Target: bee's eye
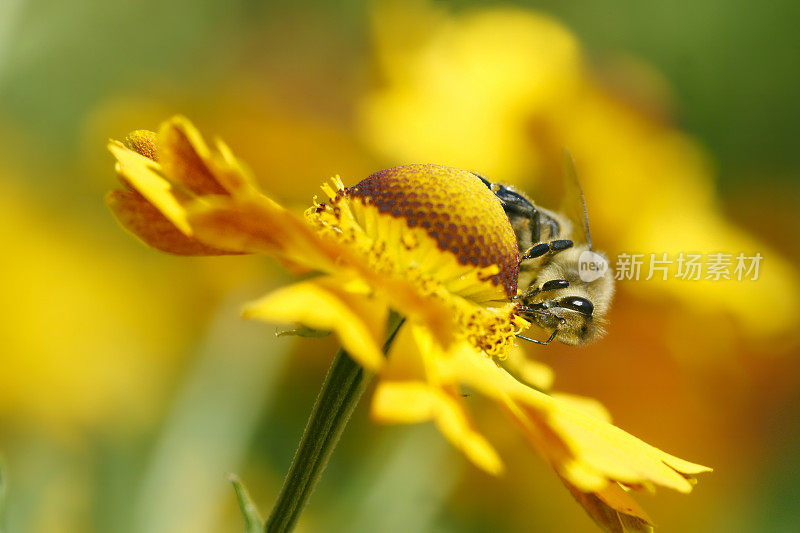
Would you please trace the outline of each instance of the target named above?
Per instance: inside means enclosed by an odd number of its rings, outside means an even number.
[[[570,309],[581,313],[586,316],[591,316],[593,312],[593,304],[587,299],[580,297],[567,297],[559,300],[559,305],[564,308]]]

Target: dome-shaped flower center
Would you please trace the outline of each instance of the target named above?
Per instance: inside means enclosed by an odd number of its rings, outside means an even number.
[[[396,167],[380,171],[344,191],[345,196],[364,199],[376,207],[380,213],[405,220],[407,226],[421,228],[436,241],[440,250],[453,254],[460,264],[481,267],[497,265],[499,272],[491,278],[493,283],[501,285],[509,298],[516,294],[519,257],[517,241],[509,220],[496,197],[475,175],[467,171],[433,164],[417,164]]]
[[[341,265],[351,264],[371,287],[399,307],[398,311],[426,314],[426,302],[446,311],[449,331],[453,337],[465,339],[474,346],[494,357],[504,358],[524,320],[515,315],[513,302],[509,299],[516,294],[519,255],[516,237],[508,219],[495,195],[472,172],[436,165],[407,165],[381,171],[348,188],[337,178],[322,187],[329,200],[306,211],[307,220],[323,235],[344,245],[369,265],[367,271],[343,256]],[[438,314],[439,318],[422,318],[423,322],[441,320]]]

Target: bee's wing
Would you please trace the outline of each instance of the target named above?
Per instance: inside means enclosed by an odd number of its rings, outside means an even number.
[[[578,177],[574,159],[572,155],[568,150],[564,149],[563,154],[564,189],[565,191],[562,208],[562,212],[567,215],[570,219],[576,223],[580,221],[583,231],[583,237],[591,250],[592,245],[585,198]]]

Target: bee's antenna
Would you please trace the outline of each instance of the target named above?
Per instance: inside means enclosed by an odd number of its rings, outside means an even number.
[[[574,158],[572,154],[565,148],[563,150],[563,163],[565,178],[566,196],[570,202],[579,201],[582,212],[575,214],[580,216],[585,238],[590,250],[593,250],[589,226],[588,215],[585,198],[579,181]]]

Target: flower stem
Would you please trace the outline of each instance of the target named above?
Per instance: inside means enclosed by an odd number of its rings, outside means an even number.
[[[372,375],[351,358],[347,352],[340,348],[335,357],[315,403],[282,488],[265,526],[266,533],[285,533],[293,529],[325,467],[345,427]],[[386,354],[403,320],[399,314],[391,313],[388,323],[388,336],[383,349]]]

